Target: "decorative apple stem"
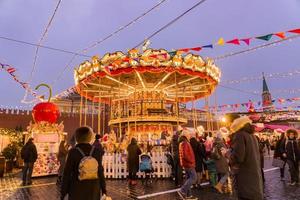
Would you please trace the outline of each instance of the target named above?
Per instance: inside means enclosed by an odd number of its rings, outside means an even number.
[[[49,91],[49,93],[48,102],[43,102],[39,103],[34,106],[32,114],[33,114],[33,117],[36,123],[43,121],[51,123],[56,123],[57,120],[60,115],[59,109],[55,104],[50,102],[52,95],[52,90],[50,86],[46,84],[43,83],[36,86],[35,90],[37,90],[42,86],[47,87]]]
[[[37,85],[35,89],[36,90],[37,90],[42,86],[47,87],[49,92],[48,102],[50,102],[52,95],[52,90],[50,86],[47,84],[44,83]]]

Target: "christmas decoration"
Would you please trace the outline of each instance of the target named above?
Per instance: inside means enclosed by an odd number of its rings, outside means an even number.
[[[33,109],[33,117],[36,123],[43,121],[45,121],[51,123],[55,123],[60,115],[60,113],[58,107],[54,104],[50,102],[51,97],[52,95],[52,91],[50,87],[46,84],[40,84],[34,89],[38,90],[40,86],[44,86],[48,88],[49,90],[49,95],[48,102],[43,102],[36,105]]]

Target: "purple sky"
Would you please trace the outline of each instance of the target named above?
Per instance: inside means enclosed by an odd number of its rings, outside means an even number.
[[[239,37],[241,38],[300,28],[300,0],[228,0],[224,1],[216,0],[208,0],[151,40],[151,47],[156,48],[174,49],[204,45],[216,42],[221,37],[227,40]],[[72,51],[76,51],[86,47],[94,41],[99,40],[127,23],[156,4],[158,0],[84,0],[75,0],[69,1],[63,0],[47,36],[43,44]],[[289,42],[285,42],[278,46],[264,49],[224,59],[216,62],[223,72],[222,80],[239,79],[250,76],[260,76],[262,72],[268,73],[293,71],[300,68],[300,38]],[[0,36],[4,36],[31,42],[37,43],[53,11],[57,1],[16,0],[0,0]],[[99,54],[103,56],[105,52],[113,52],[119,50],[125,51],[134,46],[146,37],[195,4],[197,0],[169,0],[158,9],[154,11],[132,26],[88,52],[89,55]],[[28,46],[0,39],[0,62],[9,64],[18,69],[17,73],[21,80],[28,80],[33,63],[35,47]],[[34,86],[42,82],[51,83],[63,69],[72,56],[71,55],[40,48],[37,65],[32,84]],[[0,91],[1,95],[0,106],[28,106],[20,103],[25,91],[5,72],[0,70]],[[252,95],[222,88],[218,88],[217,93],[218,104],[247,102],[249,99],[260,100],[260,96]],[[299,89],[300,82],[299,75],[291,78],[267,80],[270,90],[277,91],[281,89]],[[73,74],[73,67],[86,59],[82,57],[77,57],[72,66],[53,87],[54,94],[74,85]],[[212,50],[204,50],[199,53],[204,57],[212,57],[247,48],[245,45],[237,46],[226,45]],[[233,84],[228,86],[244,90],[255,91],[262,89],[262,80],[249,83]],[[300,96],[300,94],[276,93],[272,97],[293,97]],[[252,47],[264,42],[253,42]]]

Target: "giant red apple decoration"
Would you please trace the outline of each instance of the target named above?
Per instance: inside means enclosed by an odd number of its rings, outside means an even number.
[[[58,107],[54,104],[50,102],[51,97],[52,95],[52,91],[50,87],[46,84],[40,84],[34,89],[38,90],[40,86],[44,86],[48,88],[49,90],[49,95],[48,102],[46,102],[38,103],[38,104],[34,106],[32,114],[33,114],[34,121],[37,123],[43,121],[51,123],[56,123],[57,119],[59,118],[60,114]]]

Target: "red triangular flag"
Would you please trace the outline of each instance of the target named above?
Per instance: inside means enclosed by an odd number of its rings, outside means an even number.
[[[300,29],[293,29],[295,30],[290,30],[287,32],[294,33],[300,34]]]
[[[251,38],[247,38],[243,39],[239,39],[244,42],[248,45],[250,45],[250,42]]]
[[[285,33],[283,32],[279,32],[274,34],[275,35],[282,39],[285,39]]]
[[[193,47],[195,48],[191,48],[191,50],[195,51],[199,51],[203,48],[199,47]]]
[[[234,39],[226,42],[227,43],[232,43],[230,44],[240,45],[239,39]]]
[[[7,72],[11,74],[15,72],[17,70],[15,68],[11,67],[7,69]]]
[[[177,51],[188,52],[189,52],[190,49],[188,48],[183,48],[185,49],[180,49]]]

